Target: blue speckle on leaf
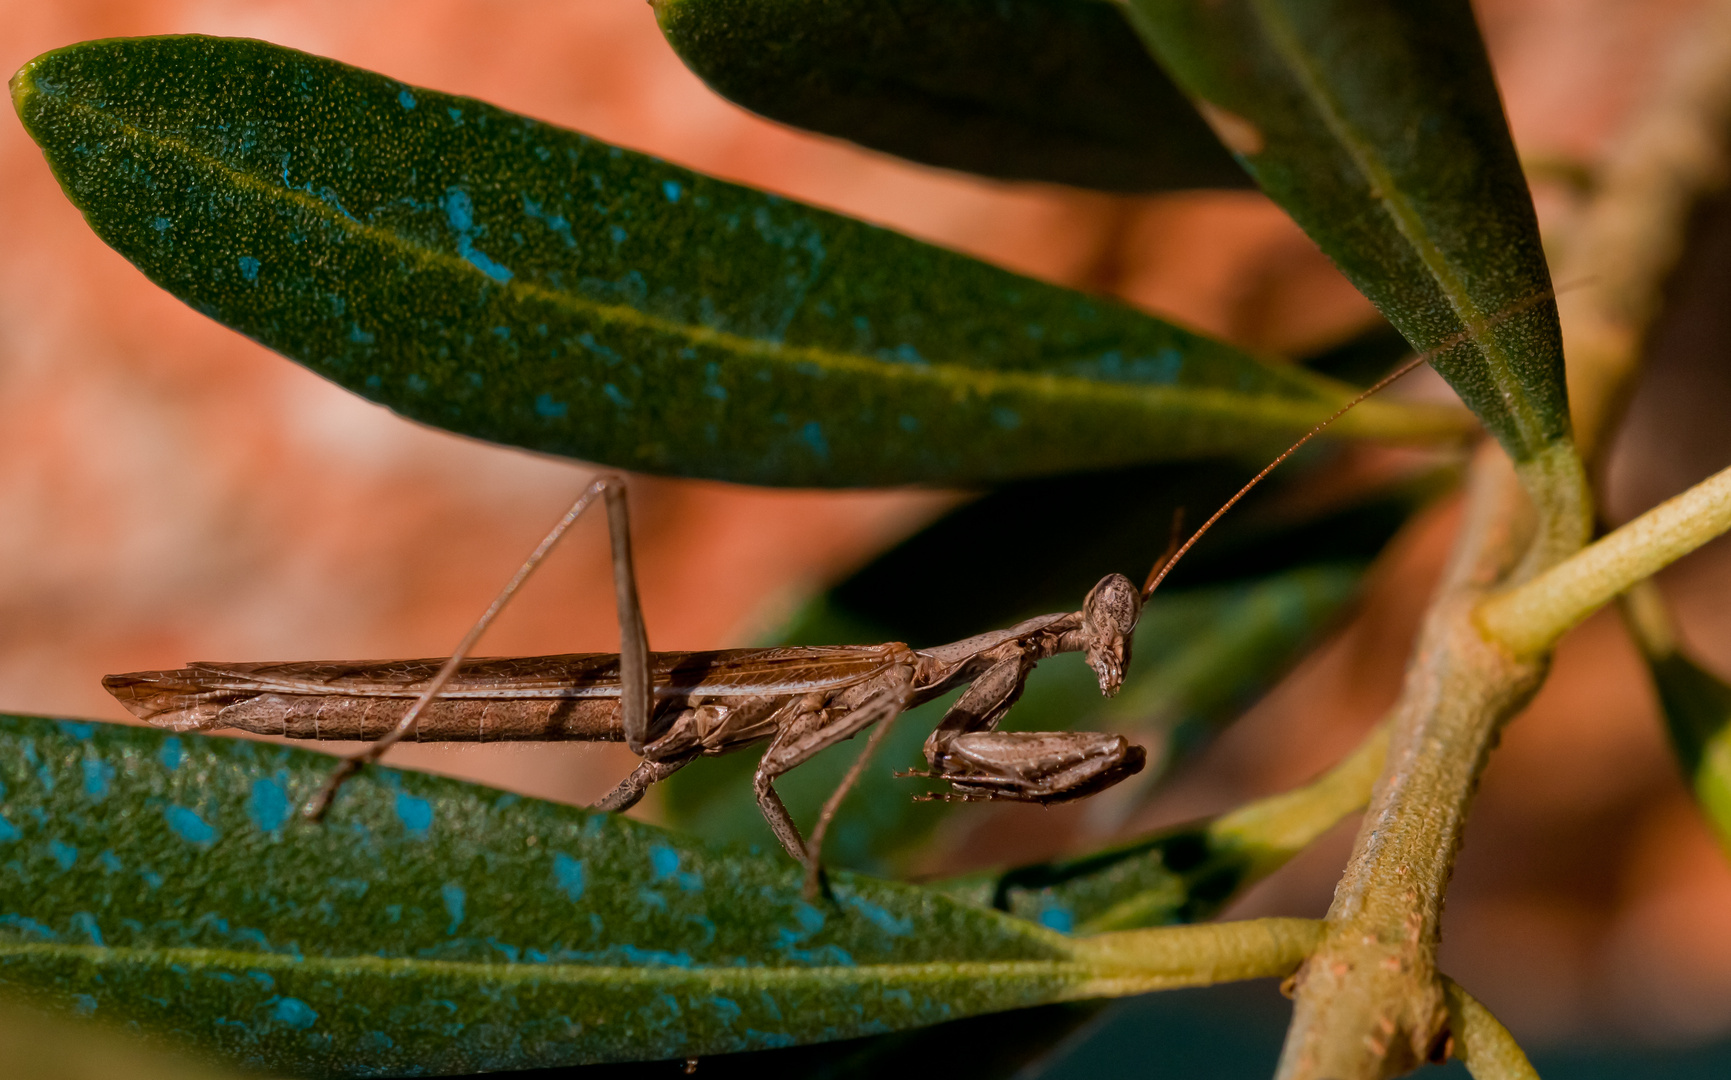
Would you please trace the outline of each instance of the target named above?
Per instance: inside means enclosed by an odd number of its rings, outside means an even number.
[[[1049,907],[1041,910],[1038,915],[1038,921],[1050,929],[1063,933],[1069,933],[1073,930],[1074,920],[1071,910],[1060,907]]]
[[[454,883],[445,883],[441,889],[441,895],[446,909],[451,921],[447,929],[447,934],[454,934],[464,920],[466,893],[462,887]]]
[[[312,1026],[317,1022],[318,1014],[303,1001],[292,997],[284,997],[276,1000],[273,1005],[272,1016],[277,1022],[296,1030],[303,1030]]]
[[[6,843],[15,841],[19,838],[20,834],[16,827],[11,824],[3,815],[0,815],[0,843]]]
[[[476,230],[472,201],[468,193],[458,188],[448,188],[443,203],[449,226],[457,235],[458,254],[491,278],[500,282],[509,281],[514,275],[510,269],[497,262],[474,246],[473,235]]]
[[[93,913],[86,911],[81,911],[73,914],[69,920],[69,925],[71,929],[87,938],[91,944],[101,947],[105,945],[100,928]]]
[[[1019,413],[1014,410],[1003,407],[994,407],[991,411],[993,421],[997,426],[1006,430],[1013,430],[1019,427],[1022,421]]]
[[[157,232],[161,233],[165,232],[172,227],[173,222],[170,218],[162,216],[156,216],[152,223],[153,227]]]
[[[603,394],[616,406],[623,409],[631,408],[632,402],[613,383],[605,383],[602,388]]]
[[[76,862],[78,857],[78,849],[74,846],[54,838],[48,845],[49,853],[62,871],[70,870]]]
[[[911,919],[894,915],[886,909],[857,895],[841,895],[840,899],[845,906],[854,910],[885,932],[893,936],[905,936],[913,931],[913,924]]]
[[[611,227],[609,233],[611,241],[616,245],[620,245],[628,238],[628,234],[627,230],[620,226],[616,225]]]
[[[540,416],[547,419],[563,419],[568,415],[569,407],[567,402],[556,401],[549,393],[541,393],[534,400],[534,411]]]
[[[52,928],[26,916],[11,914],[0,915],[0,925],[22,933],[29,937],[47,941],[57,940],[59,936]]]
[[[417,104],[416,100],[409,90],[405,89],[399,92],[397,99],[402,108],[408,110],[412,110],[416,108]]]
[[[671,180],[665,180],[662,185],[662,190],[665,197],[668,201],[675,203],[679,201],[682,194],[682,187],[677,181]]]
[[[827,459],[829,455],[829,447],[820,423],[816,421],[810,421],[800,429],[799,438],[808,445],[816,456],[821,459]]]
[[[164,810],[164,816],[170,828],[185,841],[200,845],[208,845],[215,842],[218,831],[202,819],[199,814],[189,808],[178,805],[169,805]]]
[[[256,281],[262,265],[259,259],[249,255],[239,256],[238,263],[239,269],[244,279],[249,282]]]
[[[462,110],[454,107],[447,107],[447,113],[454,122],[460,123],[462,119]]]
[[[96,998],[87,994],[76,994],[73,998],[74,1003],[73,1010],[76,1016],[89,1017],[96,1012],[98,1004]]]
[[[162,765],[172,771],[177,770],[181,765],[184,755],[180,738],[173,736],[169,736],[163,741],[157,756]]]
[[[286,787],[278,780],[266,777],[254,779],[249,795],[247,807],[250,819],[263,832],[273,832],[281,828],[291,815],[292,811]]]
[[[430,801],[399,790],[396,796],[394,806],[396,815],[412,835],[421,836],[427,833],[433,821],[434,811]]]
[[[652,871],[656,880],[663,880],[675,874],[678,870],[680,859],[679,853],[669,846],[657,844],[652,846],[649,853]]]
[[[82,762],[83,774],[83,785],[86,796],[98,799],[105,797],[115,774],[115,768],[110,762],[94,759],[86,759]]]
[[[531,218],[542,222],[569,247],[576,247],[576,241],[569,221],[561,215],[545,210],[541,204],[531,199],[526,194],[522,196],[525,214]]]
[[[906,414],[901,414],[898,420],[899,425],[904,431],[912,433],[918,431],[920,427],[920,422],[916,417]]]
[[[681,855],[674,849],[664,844],[657,844],[650,847],[650,857],[653,879],[658,882],[672,879],[685,891],[694,891],[702,888],[702,879],[700,874],[680,871]]]
[[[554,876],[557,887],[572,901],[579,901],[583,895],[586,883],[584,865],[581,861],[562,853],[556,853],[554,859]]]
[[[95,732],[95,725],[89,722],[77,721],[59,721],[57,725],[65,734],[80,740],[89,740]]]

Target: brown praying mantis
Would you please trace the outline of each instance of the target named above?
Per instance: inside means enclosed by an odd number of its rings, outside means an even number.
[[[781,845],[806,868],[808,894],[820,888],[823,833],[896,715],[959,688],[965,688],[923,745],[928,770],[908,774],[947,783],[949,791],[916,798],[1054,803],[1093,795],[1142,770],[1146,752],[1120,735],[1090,732],[1007,732],[997,730],[1038,662],[1061,653],[1081,652],[1107,697],[1120,689],[1143,605],[1185,554],[1235,505],[1285,460],[1361,401],[1476,332],[1471,328],[1392,371],[1304,435],[1241,488],[1180,545],[1175,540],[1140,587],[1116,572],[1099,580],[1077,611],[1044,615],[947,645],[918,649],[896,642],[868,646],[755,648],[700,652],[651,652],[638,600],[628,526],[625,479],[611,473],[593,479],[446,659],[360,662],[194,663],[183,669],[110,675],[103,684],[131,713],[156,726],[187,732],[230,728],[287,738],[372,741],[368,748],[344,759],[302,812],[316,820],[328,809],[342,782],[411,733],[420,741],[622,741],[643,760],[597,807],[608,812],[629,809],[652,786],[697,759],[769,740],[753,781],[759,807]],[[477,640],[565,532],[600,498],[607,507],[621,645],[620,653],[468,659]],[[808,842],[775,791],[774,780],[824,750],[870,729],[867,746],[821,811]],[[1502,319],[1555,294],[1549,291],[1498,316]]]

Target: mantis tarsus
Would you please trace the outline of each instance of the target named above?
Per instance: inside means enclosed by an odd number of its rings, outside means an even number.
[[[762,648],[701,652],[651,652],[637,598],[622,477],[606,475],[593,479],[447,659],[370,662],[195,663],[185,669],[109,675],[103,684],[130,712],[154,725],[182,731],[227,728],[294,738],[373,741],[367,749],[345,759],[303,810],[312,819],[323,815],[344,779],[413,732],[420,741],[622,741],[643,760],[596,808],[615,812],[634,805],[649,787],[698,758],[770,741],[753,781],[759,807],[782,846],[806,868],[808,893],[819,890],[822,834],[892,719],[904,710],[965,686],[924,745],[928,771],[912,774],[947,783],[950,790],[927,798],[1053,803],[1092,795],[1143,769],[1145,752],[1119,735],[1088,732],[1004,732],[996,730],[1040,659],[1080,651],[1108,697],[1121,686],[1142,605],[1178,561],[1227,511],[1281,463],[1350,408],[1436,354],[1433,349],[1392,372],[1295,442],[1159,562],[1140,589],[1122,574],[1108,574],[1089,592],[1079,611],[1051,614],[936,648],[914,649],[900,642],[867,646]],[[600,497],[607,504],[622,649],[620,653],[468,660],[475,642],[561,536]],[[810,842],[805,840],[773,787],[776,778],[827,748],[875,727],[865,751],[822,810]]]

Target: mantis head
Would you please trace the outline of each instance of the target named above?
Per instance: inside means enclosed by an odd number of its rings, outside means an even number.
[[[1101,691],[1106,697],[1114,696],[1120,689],[1131,650],[1131,639],[1141,613],[1142,597],[1140,590],[1125,576],[1114,573],[1103,578],[1087,595],[1082,608],[1085,660],[1097,675]]]

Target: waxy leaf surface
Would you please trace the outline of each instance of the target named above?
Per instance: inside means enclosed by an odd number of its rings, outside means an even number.
[[[1268,446],[1323,418],[1344,398],[1340,386],[1299,370],[1274,368],[1234,349],[1104,300],[1039,283],[869,225],[701,175],[508,112],[259,41],[172,36],[73,45],[35,60],[12,80],[14,102],[70,197],[103,239],[186,302],[352,390],[410,417],[466,435],[638,470],[772,484],[966,483]],[[1336,425],[1343,431],[1417,439],[1458,434],[1463,417],[1449,410],[1368,402]]]
[[[1119,4],[1103,0],[729,0],[655,0],[656,15],[670,46],[718,94],[767,117],[923,163],[1006,179],[1047,181],[1113,191],[1252,186],[1251,181],[1144,48]]]
[[[329,774],[330,757],[272,744],[108,725],[7,717],[0,732],[0,985],[57,1008],[137,1027],[250,1065],[305,1076],[441,1074],[633,1059],[668,1058],[798,1044],[914,1027],[962,1016],[1136,988],[1080,958],[1083,942],[922,889],[834,873],[832,901],[802,900],[798,868],[778,851],[754,853],[696,842],[642,824],[420,774],[373,769],[346,787],[323,825],[304,823],[294,809]]]
[[[1530,196],[1507,127],[1488,60],[1467,0],[1129,0],[1130,9],[1151,48],[1266,192],[1282,206],[1418,349],[1441,350],[1432,363],[1520,463],[1567,439],[1570,433],[1559,324]]]

